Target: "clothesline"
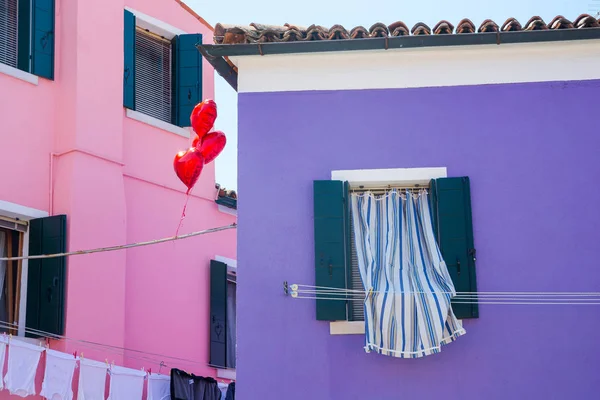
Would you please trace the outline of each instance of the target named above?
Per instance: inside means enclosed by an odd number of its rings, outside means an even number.
[[[141,355],[137,356],[127,354],[126,356],[130,358],[165,366],[164,360],[170,361],[175,361],[179,363],[185,363],[189,365],[194,365],[207,366],[207,364],[193,360],[144,351],[111,345],[74,338],[63,335],[58,335],[36,329],[25,327],[25,332],[28,333],[40,336],[40,340],[51,339],[60,339],[80,344],[82,346],[90,349],[101,350],[114,354],[123,355],[127,352],[135,353]],[[0,320],[0,328],[17,329],[19,325]],[[152,356],[157,358],[145,357],[142,355]]]
[[[190,233],[182,235],[142,242],[93,249],[42,255],[31,255],[15,257],[0,257],[0,261],[8,261],[32,259],[43,259],[79,255],[113,251],[137,247],[152,245],[166,242],[179,240],[201,235],[211,233],[237,228],[237,223],[232,223],[231,225],[223,226]]]

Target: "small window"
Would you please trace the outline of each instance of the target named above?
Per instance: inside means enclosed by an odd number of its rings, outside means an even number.
[[[135,83],[135,102],[137,111],[169,123],[172,121],[172,76],[171,72],[172,56],[171,41],[137,27],[136,31],[135,44],[136,48],[135,61],[136,78]]]
[[[0,332],[4,332],[16,335],[19,318],[20,308],[22,273],[22,261],[0,261],[0,322]],[[17,257],[22,255],[23,238],[24,234],[16,230],[0,228],[0,257]],[[0,220],[4,224],[5,220]]]
[[[236,369],[236,293],[236,276],[228,273],[227,280],[227,303],[226,348],[226,367],[230,369]]]
[[[18,27],[18,15],[17,11],[18,7],[18,0],[0,0],[0,63],[8,65],[15,68],[17,67],[17,47],[18,43],[17,39]]]

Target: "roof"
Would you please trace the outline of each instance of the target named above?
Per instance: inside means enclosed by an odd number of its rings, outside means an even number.
[[[307,27],[287,23],[282,26],[278,26],[252,23],[248,26],[216,24],[214,34],[214,43],[219,44],[233,44],[307,41],[351,39],[360,39],[417,35],[434,35],[503,32],[573,29],[600,27],[600,20],[586,14],[582,14],[573,22],[560,15],[555,17],[548,25],[540,16],[534,16],[523,25],[515,18],[509,18],[501,26],[489,19],[482,22],[478,28],[472,21],[466,18],[460,21],[456,27],[450,22],[443,20],[439,22],[432,28],[422,22],[416,23],[411,29],[401,20],[388,25],[381,23],[375,23],[368,29],[362,26],[358,26],[347,29],[341,25],[334,25],[329,28],[313,24]]]
[[[237,194],[235,191],[222,188],[217,183],[216,188],[218,190],[217,199],[214,201],[218,204],[232,209],[237,209]]]
[[[425,23],[419,22],[410,29],[404,22],[398,21],[391,24],[377,23],[366,29],[363,25],[347,29],[341,25],[335,25],[330,28],[317,25],[306,27],[287,23],[281,26],[252,23],[248,26],[217,24],[214,30],[214,45],[200,44],[197,48],[218,73],[237,91],[237,67],[229,60],[229,56],[265,55],[318,52],[380,50],[448,46],[493,45],[595,39],[600,39],[600,20],[588,14],[582,14],[572,22],[559,14],[548,24],[539,16],[532,17],[523,26],[516,18],[509,18],[501,26],[491,20],[486,20],[478,27],[470,20],[465,18],[458,23],[456,27],[448,21],[440,21],[432,29]]]

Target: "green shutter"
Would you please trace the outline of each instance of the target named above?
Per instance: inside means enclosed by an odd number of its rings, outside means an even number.
[[[202,57],[195,44],[202,43],[202,34],[186,34],[177,36],[173,41],[173,69],[174,73],[173,78],[173,123],[181,127],[190,127],[190,116],[193,109],[202,100]]]
[[[66,257],[61,257],[41,259],[30,259],[28,266],[26,324],[28,328],[59,335],[64,335],[66,278]],[[66,251],[66,216],[62,215],[30,220],[29,233],[29,255],[54,254]],[[27,335],[33,337],[42,336],[30,333]]]
[[[31,23],[30,19],[31,15],[31,5],[30,1],[18,1],[18,31],[17,35],[18,40],[17,57],[17,68],[26,72],[30,72],[30,56],[31,34]]]
[[[226,353],[227,321],[227,264],[217,261],[211,260],[210,267],[210,320],[209,324],[210,328],[210,365],[226,368]]]
[[[475,253],[473,233],[470,191],[470,181],[468,177],[456,177],[454,178],[443,178],[432,180],[431,185],[431,200],[433,221],[437,240],[457,292],[477,292],[475,265]],[[478,318],[478,304],[452,304],[453,310],[457,318]]]
[[[123,106],[130,109],[135,110],[135,42],[136,20],[135,15],[131,12],[127,10],[124,10],[124,60],[123,83]]]
[[[314,181],[314,233],[315,255],[315,285],[329,288],[346,289],[346,277],[347,233],[348,216],[347,207],[348,194],[346,182],[336,181]],[[326,300],[316,299],[317,320],[333,321],[347,319],[347,301],[339,300]],[[333,298],[333,295],[318,295],[317,297]]]
[[[32,19],[32,43],[31,47],[32,57],[32,73],[38,76],[53,80],[54,76],[55,31],[55,7],[54,0],[32,0]]]

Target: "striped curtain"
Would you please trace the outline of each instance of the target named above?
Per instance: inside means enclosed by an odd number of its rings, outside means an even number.
[[[370,193],[360,194],[353,193],[351,198],[355,241],[361,278],[365,289],[364,311],[365,315],[366,351],[401,358],[416,358],[440,352],[441,345],[454,341],[458,337],[466,333],[452,311],[450,301],[456,294],[454,287],[434,236],[428,199],[426,191],[415,194],[410,192],[400,193],[394,190],[382,196],[376,196]]]

